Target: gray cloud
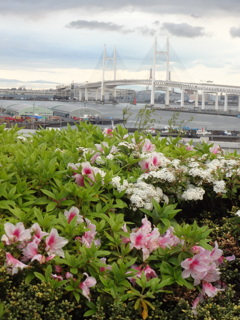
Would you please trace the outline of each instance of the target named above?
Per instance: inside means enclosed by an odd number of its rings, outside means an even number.
[[[132,33],[139,33],[143,35],[144,36],[153,36],[157,34],[157,30],[154,28],[150,28],[146,26],[136,28],[132,29],[128,29],[121,25],[118,25],[111,22],[88,21],[85,20],[76,20],[78,21],[73,21],[66,25],[67,28],[74,29],[79,29],[98,30],[112,32],[117,32],[125,34]],[[155,22],[153,25],[157,27],[158,27],[159,22]]]
[[[205,35],[204,29],[203,27],[193,26],[190,25],[186,23],[177,24],[173,23],[164,23],[162,27],[162,29],[164,29],[166,30],[173,35],[177,36],[178,37],[184,37],[193,38],[203,36]]]
[[[196,13],[193,13],[189,15],[193,18],[201,18],[201,15],[200,15]]]
[[[153,36],[157,34],[157,33],[156,29],[152,28],[149,28],[145,26],[143,27],[136,28],[136,31],[141,34],[145,36]]]
[[[240,37],[240,27],[232,27],[230,30],[230,34],[233,38]]]
[[[0,14],[8,13],[23,14],[35,13],[39,15],[53,11],[84,9],[87,10],[91,9],[96,13],[100,11],[109,12],[109,11],[126,9],[130,11],[140,11],[163,14],[171,13],[174,14],[179,13],[187,15],[213,15],[211,14],[231,15],[238,16],[240,12],[240,0],[231,0],[231,4],[226,0],[185,0],[183,5],[182,1],[176,0],[161,1],[157,0],[120,0],[122,1],[116,0],[87,0],[51,0],[53,1],[45,0],[38,1],[30,0],[19,0],[3,1],[0,2]]]
[[[114,32],[118,32],[123,34],[136,33],[142,34],[144,36],[152,36],[161,34],[162,30],[166,30],[173,35],[180,37],[188,37],[193,38],[205,35],[203,27],[195,27],[185,23],[180,24],[168,23],[164,23],[161,28],[159,21],[153,22],[152,27],[145,26],[139,27],[133,29],[129,29],[121,25],[116,24],[111,22],[104,22],[92,20],[93,21],[81,20],[72,21],[65,27],[72,29],[85,29],[93,31],[94,30],[101,31]]]
[[[114,31],[122,33],[129,33],[133,32],[133,30],[129,30],[124,28],[123,26],[119,25],[109,22],[90,21],[82,20],[76,20],[78,21],[73,21],[66,25],[67,28],[74,29],[85,29],[94,30],[111,31],[113,32]]]

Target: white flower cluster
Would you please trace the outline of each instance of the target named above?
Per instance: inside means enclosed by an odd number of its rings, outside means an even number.
[[[180,159],[173,159],[171,163],[174,168],[177,169],[179,168],[180,164]]]
[[[122,141],[124,142],[120,142],[118,145],[120,148],[122,146],[127,148],[131,150],[135,150],[136,149],[136,145],[134,143],[130,143],[126,141]]]
[[[61,149],[59,149],[61,148],[57,148],[53,151],[63,153],[65,151]]]
[[[202,200],[205,193],[205,188],[210,189],[218,195],[227,193],[227,179],[240,175],[240,159],[230,159],[224,158],[221,154],[210,160],[207,154],[200,157],[190,157],[187,159],[172,159],[159,152],[156,152],[150,143],[144,147],[154,151],[146,153],[141,153],[142,160],[138,162],[142,170],[142,174],[136,175],[138,171],[134,172],[131,183],[118,176],[113,178],[111,183],[118,192],[125,191],[125,195],[130,199],[133,210],[140,208],[152,208],[152,203],[151,199],[154,198],[159,202],[168,200],[167,196],[174,196],[181,200],[192,201]],[[138,154],[139,144],[125,142],[121,142],[119,146],[131,148],[131,155]],[[117,162],[121,162],[121,157],[115,156],[115,158],[110,154],[106,157]],[[101,158],[97,157],[96,163],[101,164]],[[158,188],[160,185],[161,189]]]
[[[156,183],[157,182],[175,182],[176,180],[176,178],[173,172],[168,168],[163,168],[156,171],[151,171],[147,173],[142,174],[138,179],[139,182],[143,180],[149,180]]]
[[[97,174],[100,174],[101,177],[104,178],[106,174],[106,172],[102,171],[104,170],[98,169]]]
[[[150,210],[152,210],[153,206],[152,203],[152,199],[154,199],[158,202],[162,201],[168,203],[168,198],[167,196],[163,194],[162,189],[158,187],[154,187],[152,184],[148,184],[142,181],[138,181],[137,183],[128,183],[126,179],[121,182],[121,177],[117,176],[112,179],[111,183],[117,190],[119,192],[125,191],[126,196],[128,197],[131,203],[131,208],[135,211],[139,208],[144,208]]]
[[[225,193],[227,192],[226,188],[226,184],[225,181],[221,180],[222,181],[214,181],[213,184],[213,190],[217,193]]]
[[[114,155],[110,153],[110,154],[106,156],[106,159],[113,160],[114,159]]]
[[[200,166],[200,164],[199,163],[195,161],[196,160],[191,158],[189,159],[190,161],[188,163],[188,167],[195,168]]]
[[[104,165],[106,162],[104,160],[101,156],[98,156],[95,160],[95,164],[100,165]]]
[[[240,210],[239,210],[234,214],[239,217],[240,217]]]
[[[118,176],[116,176],[112,178],[111,184],[112,184],[114,188],[116,188],[119,193],[127,189],[129,184],[128,185],[128,181],[124,179],[121,183],[121,178]]]
[[[196,201],[199,200],[203,200],[203,195],[205,194],[205,190],[203,188],[192,186],[194,185],[189,185],[187,190],[184,191],[182,195],[182,198],[187,201],[191,201],[192,200]]]
[[[162,189],[158,187],[154,187],[153,185],[145,183],[146,182],[140,181],[142,182],[133,183],[129,184],[126,193],[128,196],[131,202],[131,208],[135,211],[139,208],[144,208],[150,210],[154,209],[153,208],[152,199],[154,199],[158,202],[165,201],[167,202],[167,197],[163,195]]]
[[[195,168],[197,167],[190,169],[188,172],[189,175],[196,178],[197,177],[201,178],[203,180],[208,182],[212,182],[214,179],[211,173],[211,171],[203,168]]]
[[[78,151],[83,153],[84,155],[90,152],[91,153],[92,153],[95,151],[90,148],[80,147],[78,147],[77,150]]]

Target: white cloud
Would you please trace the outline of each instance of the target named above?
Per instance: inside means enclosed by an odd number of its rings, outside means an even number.
[[[203,78],[203,69],[206,78],[216,78],[228,84],[240,84],[236,76],[239,72],[239,64],[240,46],[238,39],[240,32],[239,22],[240,0],[231,0],[231,6],[228,1],[211,0],[187,0],[183,2],[176,0],[161,1],[157,0],[142,1],[122,0],[90,0],[86,1],[80,0],[37,1],[31,0],[13,0],[9,1],[0,1],[0,36],[1,40],[0,61],[0,77],[28,81],[39,79],[64,83],[73,81],[78,82],[90,81],[91,74],[97,74],[96,65],[100,70],[102,65],[101,56],[105,43],[108,50],[113,51],[115,46],[128,71],[128,77],[133,70],[138,70],[140,65],[151,65],[153,57],[153,51],[154,36],[158,35],[159,51],[165,48],[166,37],[170,35],[170,44],[183,64],[194,79]],[[169,57],[175,61],[176,57]]]

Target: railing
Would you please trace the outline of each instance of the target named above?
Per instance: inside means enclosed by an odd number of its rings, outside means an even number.
[[[189,83],[172,81],[156,80],[155,83],[155,87],[167,87],[185,89],[197,91],[197,90],[209,92],[215,92],[213,93],[220,92],[230,94],[235,94],[240,95],[240,86],[232,86],[219,84],[215,84],[193,83]],[[152,80],[150,79],[144,79],[140,80],[134,79],[128,80],[125,79],[121,80],[112,80],[104,81],[104,86],[107,87],[111,87],[123,85],[138,85],[136,84],[150,86],[152,85]],[[99,82],[87,83],[79,86],[80,89],[91,88],[97,88],[101,87],[102,83],[100,80]]]

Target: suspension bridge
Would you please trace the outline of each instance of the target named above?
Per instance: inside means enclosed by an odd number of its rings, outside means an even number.
[[[106,52],[106,46],[104,46],[102,61],[102,77],[101,81],[93,82],[87,82],[79,86],[79,101],[88,101],[88,94],[89,90],[95,90],[96,94],[96,101],[105,102],[105,93],[106,89],[113,91],[113,99],[116,100],[116,88],[120,86],[130,86],[143,85],[151,88],[151,99],[150,103],[153,107],[155,103],[155,91],[165,91],[165,106],[169,106],[170,94],[170,90],[178,89],[181,93],[180,106],[184,107],[184,93],[190,91],[194,94],[195,100],[194,98],[195,107],[199,107],[199,97],[201,94],[201,109],[205,110],[205,95],[210,93],[215,95],[215,110],[219,110],[219,101],[218,97],[220,93],[224,98],[224,111],[228,112],[228,95],[238,95],[238,110],[240,113],[240,86],[234,86],[221,84],[205,83],[199,83],[179,81],[175,81],[171,80],[169,45],[169,40],[167,39],[165,51],[157,51],[157,39],[156,37],[154,44],[154,48],[153,57],[148,79],[116,79],[117,69],[117,58],[116,49],[114,49],[113,57],[109,57]],[[165,75],[164,79],[157,79],[157,56],[165,56]],[[106,80],[105,77],[107,61],[113,61],[113,80]]]

